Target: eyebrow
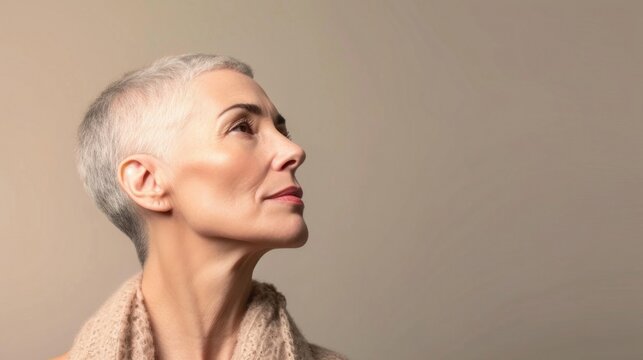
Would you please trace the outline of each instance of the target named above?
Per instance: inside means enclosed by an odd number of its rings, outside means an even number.
[[[219,118],[225,113],[230,110],[237,108],[244,109],[251,113],[261,116],[264,114],[260,106],[250,103],[239,103],[230,106],[225,109],[219,114],[217,118]],[[285,125],[286,120],[281,114],[277,113],[277,115],[274,120],[277,125]]]

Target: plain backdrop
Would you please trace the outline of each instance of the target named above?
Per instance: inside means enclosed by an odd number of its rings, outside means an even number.
[[[140,269],[132,244],[91,202],[76,173],[73,155],[76,130],[88,105],[109,82],[162,56],[198,52],[231,55],[251,65],[259,82],[286,118],[295,140],[307,151],[307,159],[296,174],[305,191],[305,217],[311,234],[304,248],[273,250],[260,261],[254,277],[274,284],[287,297],[289,310],[308,339],[357,359],[643,359],[643,144],[643,41],[643,7],[641,1],[540,0],[524,1],[119,1],[100,2],[66,1],[4,2],[0,6],[0,105],[0,223],[2,246],[0,253],[0,359],[43,359],[67,351],[80,326],[125,279]]]

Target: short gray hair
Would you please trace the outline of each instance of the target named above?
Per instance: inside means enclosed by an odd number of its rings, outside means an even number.
[[[119,162],[128,156],[139,153],[150,154],[164,160],[173,148],[174,140],[190,117],[192,108],[188,93],[192,80],[203,73],[219,69],[231,69],[253,78],[253,71],[249,66],[229,56],[202,54],[187,54],[162,58],[139,70],[127,73],[123,77],[109,85],[91,105],[78,129],[76,154],[77,169],[86,190],[102,212],[123,232],[133,241],[140,264],[144,265],[148,251],[148,236],[147,227],[137,206],[121,188],[117,176]]]

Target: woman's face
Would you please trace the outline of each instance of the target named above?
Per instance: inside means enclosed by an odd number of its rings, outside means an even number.
[[[264,91],[252,78],[232,70],[216,70],[201,75],[195,80],[194,111],[184,130],[179,136],[176,150],[169,159],[171,172],[171,194],[173,213],[181,223],[203,238],[222,238],[252,242],[267,247],[300,247],[307,241],[308,231],[303,215],[303,205],[285,201],[266,198],[289,186],[300,186],[295,177],[295,172],[305,159],[305,152],[300,146],[288,139],[285,124],[277,124],[281,116]],[[245,104],[256,107],[260,114],[243,107],[233,107],[240,104]]]

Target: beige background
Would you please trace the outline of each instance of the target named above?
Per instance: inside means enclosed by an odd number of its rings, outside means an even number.
[[[113,1],[100,5],[82,1],[43,1],[38,4],[4,2],[0,9],[1,66],[0,179],[1,276],[0,359],[41,359],[66,351],[82,323],[125,278],[139,269],[132,244],[100,213],[83,190],[72,161],[75,131],[90,101],[112,80],[163,55],[197,52],[229,54],[249,63],[274,103],[287,116],[294,139],[306,149],[308,158],[297,174],[305,190],[309,242],[303,248],[272,251],[261,260],[254,277],[274,283],[287,297],[289,309],[308,339],[343,352],[355,359],[643,359],[643,189],[643,100],[643,7],[639,1],[468,1],[397,2],[287,1],[226,2],[204,1]]]

